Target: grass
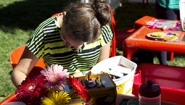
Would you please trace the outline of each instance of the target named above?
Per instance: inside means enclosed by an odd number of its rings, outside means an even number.
[[[0,100],[2,100],[15,91],[15,87],[13,85],[10,80],[10,74],[9,74],[12,69],[11,64],[9,60],[9,56],[11,52],[12,51],[17,47],[26,43],[26,41],[31,33],[37,26],[38,24],[53,14],[61,11],[64,6],[68,4],[70,0],[0,0],[0,15],[1,13],[0,20],[0,55],[1,53],[0,62],[1,60],[0,67],[0,75],[1,79],[0,86]],[[117,24],[117,30],[122,29],[132,28],[134,25],[134,21],[135,21],[145,15],[155,16],[154,13],[154,6],[153,4],[149,4],[145,9],[142,9],[142,7],[141,3],[129,3],[127,4],[123,4],[123,6],[118,8],[115,12],[115,16]],[[181,66],[185,67],[185,64],[183,64],[184,59],[184,55],[178,54],[177,54],[174,61],[172,62],[167,62],[171,65]],[[120,54],[123,52],[119,51],[120,46],[118,46],[118,51]],[[157,59],[155,59],[155,63],[158,63]]]
[[[53,14],[58,12],[61,11],[64,6],[68,4],[70,0],[53,0],[55,1],[49,0],[0,0],[0,15],[1,13],[0,22],[0,51],[0,55],[1,53],[0,62],[1,60],[0,67],[0,75],[1,79],[0,86],[0,101],[7,97],[8,96],[15,91],[15,88],[12,83],[10,79],[10,74],[9,74],[12,69],[11,64],[9,60],[9,56],[11,52],[12,51],[17,47],[26,43],[26,41],[31,33],[37,26],[38,24]]]

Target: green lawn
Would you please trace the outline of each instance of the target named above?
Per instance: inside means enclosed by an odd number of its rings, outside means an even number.
[[[9,56],[12,50],[13,50],[17,47],[26,43],[26,41],[31,33],[37,26],[38,24],[53,14],[58,12],[61,11],[64,6],[69,3],[70,0],[42,0],[0,0],[0,55],[1,53],[0,62],[1,60],[0,67],[0,75],[1,79],[0,86],[0,101],[15,91],[15,88],[11,82],[9,73],[12,69],[11,64],[9,60]]]
[[[37,26],[38,24],[53,14],[61,11],[63,7],[67,4],[73,0],[0,0],[0,55],[1,53],[0,62],[1,60],[0,67],[0,75],[1,79],[0,86],[0,100],[2,100],[8,96],[10,94],[14,92],[15,88],[12,84],[10,80],[10,74],[9,74],[12,69],[11,64],[9,60],[9,56],[12,50],[13,50],[17,47],[26,43],[26,41],[31,33]],[[123,4],[123,6],[117,9],[116,12],[115,16],[117,24],[117,29],[125,29],[134,27],[134,21],[141,17],[145,15],[149,15],[154,16],[154,6],[153,4],[149,4],[145,9],[142,9],[141,3],[128,3],[127,5]],[[185,67],[184,59],[184,55],[176,54],[175,59],[173,62],[167,62],[171,65],[181,66]],[[119,51],[119,50],[120,45],[118,48],[118,51],[121,55],[121,51]],[[158,63],[156,58],[154,63]]]

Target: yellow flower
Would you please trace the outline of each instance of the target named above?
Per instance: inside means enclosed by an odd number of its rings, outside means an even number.
[[[48,93],[48,97],[44,97],[42,101],[42,104],[40,105],[66,105],[69,101],[71,99],[68,93],[67,93],[63,91],[51,91]]]

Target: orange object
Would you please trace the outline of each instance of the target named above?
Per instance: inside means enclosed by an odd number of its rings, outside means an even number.
[[[117,30],[115,31],[116,37],[116,46],[122,44],[122,42],[134,32],[137,30],[134,28],[128,28],[130,29]]]
[[[136,28],[134,29],[138,29],[146,24],[146,22],[151,20],[155,20],[156,18],[152,16],[146,16],[148,15],[144,16],[135,21],[134,27]],[[174,52],[168,52],[167,58],[171,61],[173,61],[174,57]]]
[[[10,53],[10,61],[12,65],[13,68],[17,65],[20,59],[25,48],[25,45],[23,45],[19,47],[14,50]],[[36,63],[35,67],[45,68],[45,65],[43,59],[38,59],[40,60]]]
[[[129,59],[131,59],[131,58],[135,51],[137,51],[137,49],[145,49],[152,50],[163,51],[174,52],[181,53],[185,53],[185,42],[181,40],[184,36],[185,32],[177,31],[172,31],[175,32],[180,35],[178,35],[178,40],[180,41],[174,42],[168,42],[152,40],[147,38],[146,37],[147,34],[150,33],[158,31],[162,31],[159,29],[151,29],[146,26],[142,26],[141,28],[136,31],[130,36],[126,39],[125,38],[124,45],[125,45],[123,49],[124,53],[124,56]],[[167,30],[166,32],[168,32]]]
[[[143,26],[147,24],[145,23],[151,20],[155,20],[156,18],[152,16],[146,16],[148,15],[144,16],[136,20],[134,24],[135,29],[138,29]]]
[[[5,103],[17,101],[16,95],[14,93],[12,94],[4,100],[0,102],[0,105],[7,104]]]
[[[180,105],[185,105],[184,96],[185,98],[185,68],[183,67],[170,66],[154,64],[144,63],[142,64],[140,64],[136,70],[136,74],[135,74],[133,87],[132,92],[135,96],[138,96],[138,93],[139,87],[141,84],[146,82],[146,80],[151,80],[155,83],[159,85],[161,88],[161,100],[163,101],[176,103]]]
[[[54,17],[57,16],[63,12],[59,12],[54,14],[50,17]]]
[[[111,18],[111,28],[113,35],[111,46],[110,57],[116,56],[116,36],[115,32],[116,22],[114,17],[114,13],[110,5],[109,4],[109,9],[110,7],[112,17]]]

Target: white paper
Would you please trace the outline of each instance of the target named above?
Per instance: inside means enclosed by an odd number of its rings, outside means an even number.
[[[183,31],[185,31],[185,0],[180,0],[179,2],[180,16],[181,26]]]

